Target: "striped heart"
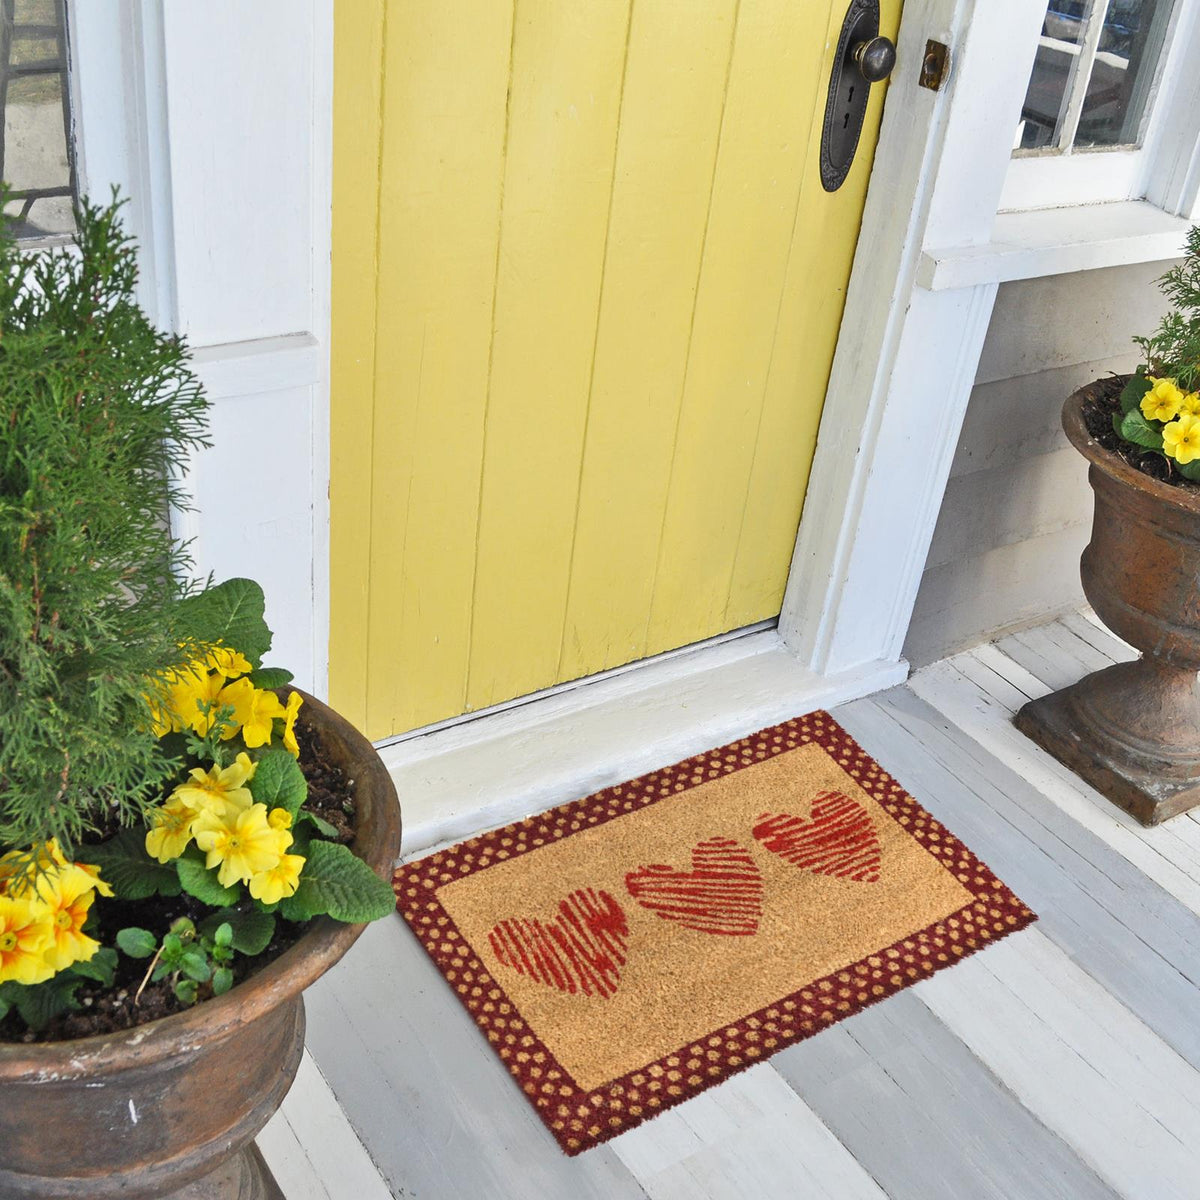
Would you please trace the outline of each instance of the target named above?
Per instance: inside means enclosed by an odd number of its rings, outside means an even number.
[[[497,923],[488,934],[492,951],[501,964],[564,993],[606,998],[614,994],[625,959],[625,946],[629,931],[626,916],[617,901],[607,892],[588,888],[575,890],[559,903],[557,916],[546,922],[537,919],[511,918]]]
[[[876,882],[880,877],[881,847],[873,824],[862,806],[841,792],[825,791],[815,796],[809,819],[786,814],[761,816],[751,832],[764,848],[797,867],[831,876],[863,882]]]
[[[692,850],[692,870],[688,873],[660,863],[642,867],[628,873],[625,880],[629,893],[639,904],[663,918],[704,933],[735,936],[754,935],[762,914],[763,883],[760,872],[749,851],[732,839],[715,837],[700,842]]]

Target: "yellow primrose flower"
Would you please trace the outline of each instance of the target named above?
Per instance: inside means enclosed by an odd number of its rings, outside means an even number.
[[[202,662],[175,671],[167,687],[168,705],[173,719],[178,721],[177,729],[191,727],[199,736],[206,736],[211,729],[220,691],[226,684],[226,678],[218,672],[208,672]],[[200,707],[203,703],[211,706],[206,712]]]
[[[0,895],[0,983],[11,981],[28,985],[43,983],[56,972],[45,957],[53,938],[51,920],[45,906],[35,900]]]
[[[1180,414],[1185,413],[1195,416],[1200,416],[1200,392],[1189,392],[1182,396],[1180,403]]]
[[[164,865],[182,855],[192,839],[193,826],[197,811],[178,798],[171,798],[165,806],[150,810],[149,817],[151,827],[145,836],[145,848],[147,853]]]
[[[150,710],[150,727],[155,736],[160,738],[170,733],[181,731],[182,723],[177,714],[173,712],[165,696],[157,696],[144,692],[143,697]]]
[[[207,868],[219,867],[218,879],[222,886],[229,887],[238,882],[247,882],[257,874],[274,869],[293,840],[289,831],[276,829],[269,824],[266,805],[257,803],[223,821],[206,811],[197,817],[194,827],[196,843],[207,855],[206,864]]]
[[[35,844],[30,850],[13,850],[0,857],[0,892],[9,890],[13,880],[17,880],[16,891],[23,893],[34,876],[40,872],[67,865],[67,860],[63,855],[56,839],[51,839],[45,843]]]
[[[243,811],[253,803],[251,792],[246,785],[253,777],[257,767],[243,751],[231,765],[223,768],[214,766],[206,772],[203,768],[194,768],[189,771],[190,781],[177,786],[171,794],[171,800],[177,799],[194,813],[209,812],[220,818]]]
[[[1179,413],[1184,394],[1173,379],[1150,377],[1151,387],[1139,404],[1144,418],[1166,422],[1173,420]]]
[[[47,963],[55,973],[74,963],[89,960],[99,948],[100,943],[82,932],[95,895],[94,880],[90,874],[72,864],[39,876],[36,885],[36,893],[49,918],[51,938],[44,952]]]
[[[112,887],[100,877],[100,866],[78,862],[73,865],[91,878],[93,887],[101,896],[112,897],[114,893]]]
[[[205,666],[210,670],[219,672],[228,680],[247,674],[253,669],[251,663],[239,652],[218,642],[208,649],[205,659]]]
[[[293,819],[291,814],[288,810],[281,808],[275,808],[270,811],[268,818],[268,822],[273,829],[280,830],[290,830],[293,823]]]
[[[285,725],[282,740],[284,747],[295,757],[299,757],[299,748],[294,729],[297,716],[304,699],[298,691],[292,691],[288,697],[285,712]]]
[[[286,710],[273,691],[255,688],[248,679],[243,678],[227,686],[220,692],[219,701],[220,705],[232,705],[234,709],[234,720],[239,727],[245,744],[251,749],[270,744],[274,719],[285,717]],[[223,739],[231,738],[238,729],[233,729],[222,734]]]
[[[306,860],[302,855],[284,854],[279,859],[277,865],[252,876],[249,882],[249,892],[252,897],[266,904],[274,904],[287,897],[294,895],[298,887],[301,873]]]
[[[1183,412],[1176,420],[1164,426],[1163,431],[1164,453],[1183,465],[1188,463],[1200,456],[1200,418]]]

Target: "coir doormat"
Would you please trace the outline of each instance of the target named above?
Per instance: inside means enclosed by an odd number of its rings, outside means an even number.
[[[816,712],[405,865],[394,877],[399,910],[567,1154],[584,1151],[1028,924],[1035,915],[969,850],[924,810],[824,712]]]

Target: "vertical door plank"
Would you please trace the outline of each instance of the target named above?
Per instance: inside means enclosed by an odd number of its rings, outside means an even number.
[[[691,339],[682,406],[650,616],[647,651],[653,653],[724,630],[729,590],[787,262],[783,249],[791,240],[802,185],[816,180],[815,157],[808,133],[827,87],[826,40],[818,34],[830,24],[830,0],[753,0],[740,6]],[[772,615],[767,607],[750,619]],[[814,291],[824,290],[810,277]]]
[[[736,0],[657,0],[634,6],[629,48],[568,602],[559,675],[564,680],[636,659],[644,653],[646,627],[667,488],[667,471],[673,450],[736,16]]]
[[[724,624],[732,628],[779,610],[797,530],[856,245],[885,92],[884,85],[874,85],[855,162],[842,188],[831,194],[822,189],[817,168],[824,98],[820,99],[810,135],[810,170],[798,210],[789,255],[787,280],[777,322],[770,368]],[[899,24],[901,0],[881,0],[881,31],[894,38]],[[830,24],[830,44],[821,70],[826,82],[845,6],[834,4]]]
[[[464,709],[483,434],[496,267],[513,16],[512,3],[499,0],[395,0],[389,5],[381,187],[379,315],[373,443],[372,570],[369,619],[368,732],[376,739]]]
[[[334,43],[334,134],[331,327],[330,532],[331,612],[329,654],[331,703],[360,729],[366,722],[367,627],[370,532],[371,429],[374,398],[379,140],[383,83],[382,54],[385,0],[368,0],[338,7]]]
[[[486,426],[467,708],[479,708],[556,682],[565,608],[612,181],[631,0],[595,0],[583,5],[555,0],[520,0],[516,7],[510,109]]]

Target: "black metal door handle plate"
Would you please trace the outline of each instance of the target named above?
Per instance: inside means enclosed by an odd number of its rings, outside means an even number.
[[[879,34],[879,0],[851,0],[841,31],[831,74],[821,142],[820,167],[822,184],[826,191],[835,191],[842,185],[851,167],[861,134],[871,84],[887,78],[895,67],[896,53],[892,40]]]

